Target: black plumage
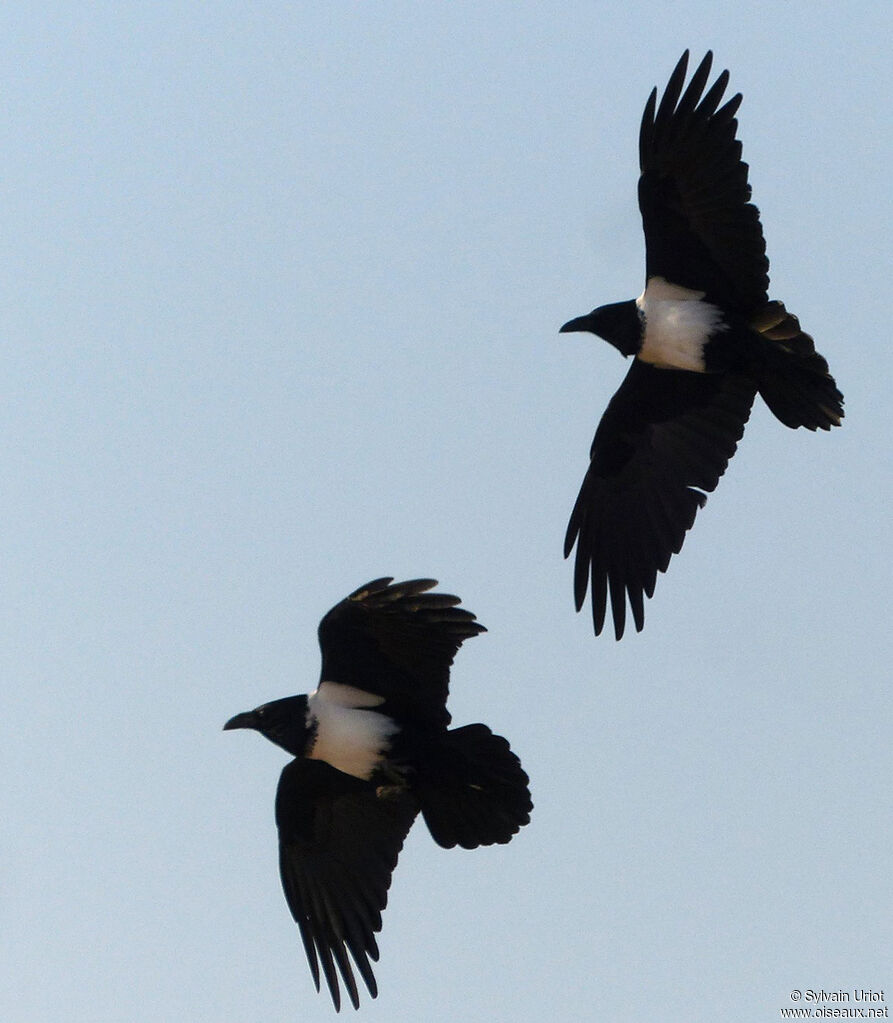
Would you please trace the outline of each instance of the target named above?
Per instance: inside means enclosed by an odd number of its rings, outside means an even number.
[[[590,452],[590,463],[566,531],[565,557],[575,548],[574,599],[579,611],[590,588],[595,634],[603,630],[609,598],[617,640],[624,634],[628,601],[637,631],[644,625],[644,598],[653,596],[657,573],[666,571],[672,554],[678,553],[697,513],[719,481],[742,436],[757,392],[779,420],[791,428],[829,429],[843,418],[843,400],[823,358],[782,303],[768,300],[768,263],[758,210],[753,204],[735,116],[742,99],[739,93],[720,106],[730,76],[724,70],[707,89],[713,57],[708,51],[683,90],[689,60],[687,50],[675,67],[659,104],[655,88],[646,105],[640,128],[638,196],[646,244],[646,289],[638,299],[602,306],[565,324],[560,331],[591,331],[634,360],[599,424]]]
[[[317,991],[322,973],[338,1010],[342,984],[355,1008],[360,1004],[355,969],[374,998],[378,991],[370,962],[378,961],[377,939],[392,874],[406,836],[420,811],[434,839],[444,847],[507,843],[529,819],[532,808],[526,775],[507,741],[480,723],[452,729],[446,705],[451,662],[463,641],[485,630],[453,595],[427,592],[437,583],[426,579],[397,583],[382,577],[359,588],[325,615],[318,630],[323,662],[319,685],[313,693],[274,701],[230,719],[225,728],[255,728],[295,757],[282,771],[276,797],[281,880],[288,905],[298,926]]]

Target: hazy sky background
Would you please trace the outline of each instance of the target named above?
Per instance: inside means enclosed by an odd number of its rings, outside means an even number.
[[[317,621],[332,604],[370,577],[434,575],[490,628],[458,655],[450,703],[457,724],[482,719],[509,737],[533,779],[534,821],[507,848],[442,851],[417,824],[396,869],[381,939],[380,996],[359,1010],[367,1021],[775,1021],[795,989],[893,989],[890,625],[890,35],[888,5],[807,2],[743,5],[680,3],[9,3],[0,10],[0,163],[3,312],[2,503],[0,1018],[17,1023],[314,1023],[334,1018],[327,994],[317,996],[279,886],[272,798],[285,754],[256,735],[220,731],[227,717],[266,700],[314,688],[318,676]],[[593,337],[556,333],[565,319],[642,290],[643,246],[635,198],[638,120],[652,85],[662,85],[685,47],[698,59],[709,46],[745,97],[739,124],[772,259],[772,288],[815,337],[847,398],[845,427],[829,435],[787,431],[758,402],[738,454],[647,608],[645,633],[594,639],[588,614],[576,616],[562,542],[597,420],[627,369],[616,351]]]

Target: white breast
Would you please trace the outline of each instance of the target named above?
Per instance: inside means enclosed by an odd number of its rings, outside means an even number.
[[[720,310],[713,304],[704,301],[704,292],[690,290],[671,283],[659,276],[649,280],[644,292],[635,302],[645,317],[645,334],[638,358],[658,367],[682,369],[698,372],[705,372],[704,347],[711,335],[726,329]]]
[[[399,728],[391,718],[372,709],[384,702],[383,697],[346,685],[325,681],[308,697],[307,712],[308,725],[316,727],[316,738],[308,754],[310,758],[322,760],[341,771],[359,778],[368,779],[389,747],[389,739]]]

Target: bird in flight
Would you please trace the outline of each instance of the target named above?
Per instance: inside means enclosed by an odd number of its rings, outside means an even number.
[[[561,326],[561,332],[586,331],[596,334],[633,359],[626,376],[601,418],[590,451],[590,462],[567,528],[564,551],[567,558],[575,546],[574,593],[578,612],[590,587],[594,632],[602,633],[609,594],[616,639],[623,636],[628,599],[637,632],[644,627],[644,598],[653,596],[657,571],[664,572],[737,448],[757,392],[784,426],[829,430],[843,419],[843,397],[814,343],[781,302],[768,300],[768,263],[758,209],[753,205],[735,116],[742,99],[740,92],[720,106],[730,76],[724,70],[706,91],[713,55],[708,51],[683,91],[688,63],[687,50],[675,67],[659,104],[655,88],[648,99],[640,126],[638,198],[646,244],[646,285],[639,298],[602,306]]]
[[[398,854],[419,811],[435,841],[445,849],[507,843],[529,820],[532,807],[527,776],[507,740],[480,723],[450,729],[451,716],[446,708],[451,663],[463,640],[486,631],[453,595],[428,592],[438,583],[428,578],[393,584],[391,578],[379,578],[359,588],[326,613],[319,626],[322,666],[319,684],[311,694],[281,698],[231,718],[224,729],[254,728],[294,757],[282,770],[275,803],[281,881],[289,909],[298,926],[317,992],[323,971],[336,1011],[342,1002],[338,974],[355,1009],[360,1006],[354,968],[374,998],[378,991],[370,962],[379,959],[376,938]]]

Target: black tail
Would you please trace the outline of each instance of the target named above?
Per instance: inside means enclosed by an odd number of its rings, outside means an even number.
[[[493,733],[484,724],[472,724],[447,732],[435,749],[428,749],[418,773],[415,787],[426,823],[435,841],[446,849],[458,845],[468,849],[483,845],[507,843],[530,819],[532,804],[528,786],[528,777],[506,739]]]
[[[752,326],[762,339],[760,363],[757,378],[759,392],[774,415],[785,425],[792,428],[805,427],[811,430],[819,428],[827,430],[838,425],[843,417],[843,397],[829,371],[827,362],[815,349],[813,339],[801,330],[797,317],[787,312],[782,302],[773,301],[768,303],[753,321]]]

